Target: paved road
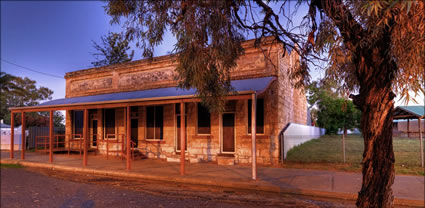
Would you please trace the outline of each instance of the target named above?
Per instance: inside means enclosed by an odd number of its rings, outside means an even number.
[[[190,186],[160,182],[137,180],[130,180],[100,176],[86,175],[48,170],[41,169],[15,168],[1,168],[1,207],[123,207],[238,207],[342,207],[353,206],[354,202],[350,201],[324,201],[324,199],[315,199],[291,195],[283,195],[247,192],[227,189],[221,189],[203,186]]]

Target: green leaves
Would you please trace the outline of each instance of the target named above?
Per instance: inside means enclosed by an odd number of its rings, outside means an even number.
[[[339,131],[337,130],[359,128],[360,122],[361,113],[354,105],[352,101],[339,97],[335,89],[336,86],[333,84],[320,84],[314,81],[308,88],[308,94],[307,98],[309,103],[313,108],[312,112],[316,114],[311,118],[316,118],[318,126],[326,129],[326,134],[335,134]]]
[[[40,101],[52,99],[51,95],[53,94],[53,91],[48,88],[42,86],[38,87],[36,85],[36,81],[30,79],[26,77],[25,78],[17,77],[2,72],[0,80],[1,80],[0,113],[0,118],[5,120],[5,123],[10,123],[10,113],[9,108],[12,107],[33,106],[39,104]],[[48,121],[48,114],[44,113],[27,113],[27,126],[33,126],[46,125]],[[64,118],[62,114],[58,112],[55,112],[55,118],[54,118],[56,126],[63,125],[62,122]],[[20,125],[20,115],[15,114],[15,121],[16,125]]]
[[[126,16],[125,31],[128,38],[137,42],[138,46],[142,49],[144,57],[152,57],[154,48],[162,42],[165,31],[169,30],[178,40],[172,52],[176,55],[177,66],[176,70],[178,74],[177,78],[180,88],[197,88],[197,94],[201,99],[203,104],[213,111],[223,110],[224,102],[221,98],[232,92],[230,81],[230,72],[236,65],[236,60],[244,53],[240,43],[244,40],[239,26],[234,18],[234,12],[233,8],[239,2],[217,1],[159,1],[143,0],[139,1],[109,1],[106,10],[116,21]]]

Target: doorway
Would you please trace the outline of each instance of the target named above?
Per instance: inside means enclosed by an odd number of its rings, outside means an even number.
[[[135,146],[138,147],[138,119],[131,119],[131,139],[133,143],[134,141]]]
[[[234,153],[235,151],[235,114],[233,113],[223,113],[222,116],[222,152],[225,153]]]
[[[92,120],[92,142],[91,146],[94,147],[98,146],[97,145],[97,137],[98,121],[96,120]]]

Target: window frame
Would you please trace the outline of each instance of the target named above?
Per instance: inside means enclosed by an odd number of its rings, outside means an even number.
[[[246,132],[247,130],[247,135],[252,135],[252,133],[250,131],[252,127],[251,128],[250,122],[252,118],[249,116],[249,112],[251,112],[251,117],[252,115],[252,99],[248,99],[246,102],[247,109],[246,113],[247,117],[246,124],[247,122],[247,127]],[[265,135],[265,130],[266,132],[265,125],[265,99],[263,98],[257,98],[256,108],[257,108],[258,108],[258,100],[263,100],[263,125],[262,127],[263,131],[262,133],[258,133],[258,130],[257,132],[256,130],[256,135]],[[249,101],[251,101],[251,105],[249,105]],[[258,114],[257,114],[256,118],[257,120],[258,118]],[[259,111],[256,109],[256,113]],[[256,119],[256,123],[256,124],[258,123]],[[257,130],[257,126],[256,129]]]
[[[205,108],[208,110],[209,116],[209,133],[199,133],[199,106],[202,106],[202,104],[198,102],[197,104],[196,102],[196,135],[203,136],[210,136],[211,134],[212,127],[211,120],[211,114],[208,109],[209,108]]]
[[[164,106],[162,105],[152,105],[148,106],[145,106],[145,140],[148,141],[163,141],[164,139]],[[156,130],[155,132],[156,124],[156,109],[157,107],[161,107],[162,109],[162,138],[156,138]],[[153,107],[154,109],[154,122],[153,120],[154,128],[154,138],[148,138],[148,129],[147,131],[148,125],[148,109],[149,107]]]
[[[84,111],[82,110],[73,110],[72,113],[72,119],[73,117],[72,122],[73,120],[72,125],[72,139],[74,140],[78,140],[82,139],[84,133]],[[79,137],[75,137],[76,133],[75,132],[76,123],[75,125],[76,118],[75,120],[76,116],[75,117],[76,112],[81,112],[83,115],[82,114],[83,119],[82,124],[82,133],[77,135],[82,135]]]
[[[102,119],[103,123],[102,128],[103,126],[103,135],[105,136],[103,136],[105,140],[117,140],[118,138],[117,132],[116,117],[116,109],[114,108],[108,108],[103,110],[103,117]],[[114,137],[108,137],[108,135],[106,133],[106,111],[109,110],[114,110]]]

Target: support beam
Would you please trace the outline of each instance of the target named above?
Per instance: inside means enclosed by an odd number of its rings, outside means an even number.
[[[194,98],[194,96],[181,97],[179,96],[175,97],[171,96],[166,99],[157,98],[153,99],[131,100],[123,100],[111,102],[102,102],[84,103],[76,104],[58,105],[39,107],[32,106],[11,108],[11,110],[17,111],[32,112],[48,111],[53,110],[55,111],[60,110],[83,110],[87,108],[93,109],[112,108],[122,108],[129,105],[138,106],[158,105],[173,104],[183,102],[187,103],[192,102],[200,102],[200,98]],[[223,99],[230,100],[235,100],[250,99],[252,95],[244,93],[252,93],[250,92],[239,92],[239,95],[232,96],[228,96]]]
[[[186,146],[185,148],[186,135],[185,116],[185,104],[186,103],[182,102],[180,104],[180,132],[181,130],[180,137],[180,175],[184,175],[185,173],[185,152]]]
[[[251,126],[252,144],[252,179],[255,180],[257,179],[257,175],[256,158],[256,101],[257,103],[256,95],[254,92],[252,95],[252,102],[251,108],[252,106],[251,113]]]
[[[88,121],[89,123],[88,114],[88,109],[84,109],[84,113],[83,132],[83,139],[84,137],[83,144],[83,166],[86,167],[87,165],[87,152],[88,136]]]
[[[126,149],[127,147],[126,156],[126,166],[127,170],[130,170],[131,168],[131,153],[130,155],[131,147],[131,118],[130,120],[131,115],[131,111],[130,106],[127,106],[126,111],[127,111],[126,122]]]
[[[418,117],[419,134],[420,144],[420,149],[421,163],[421,167],[424,168],[424,154],[423,141],[422,134],[421,123],[421,119],[422,118]]]
[[[25,158],[26,141],[25,136],[25,114],[23,111],[21,114],[21,124],[22,122],[21,129],[22,129],[21,136],[21,160],[24,160]]]
[[[407,133],[409,139],[410,137],[410,119],[407,119]]]
[[[13,159],[14,157],[14,114],[15,113],[11,112],[11,135],[10,139],[11,137],[10,146],[11,144],[10,149],[10,158]]]
[[[53,116],[53,112],[51,109],[49,117],[49,162],[52,163],[53,163],[53,141],[54,133]]]

